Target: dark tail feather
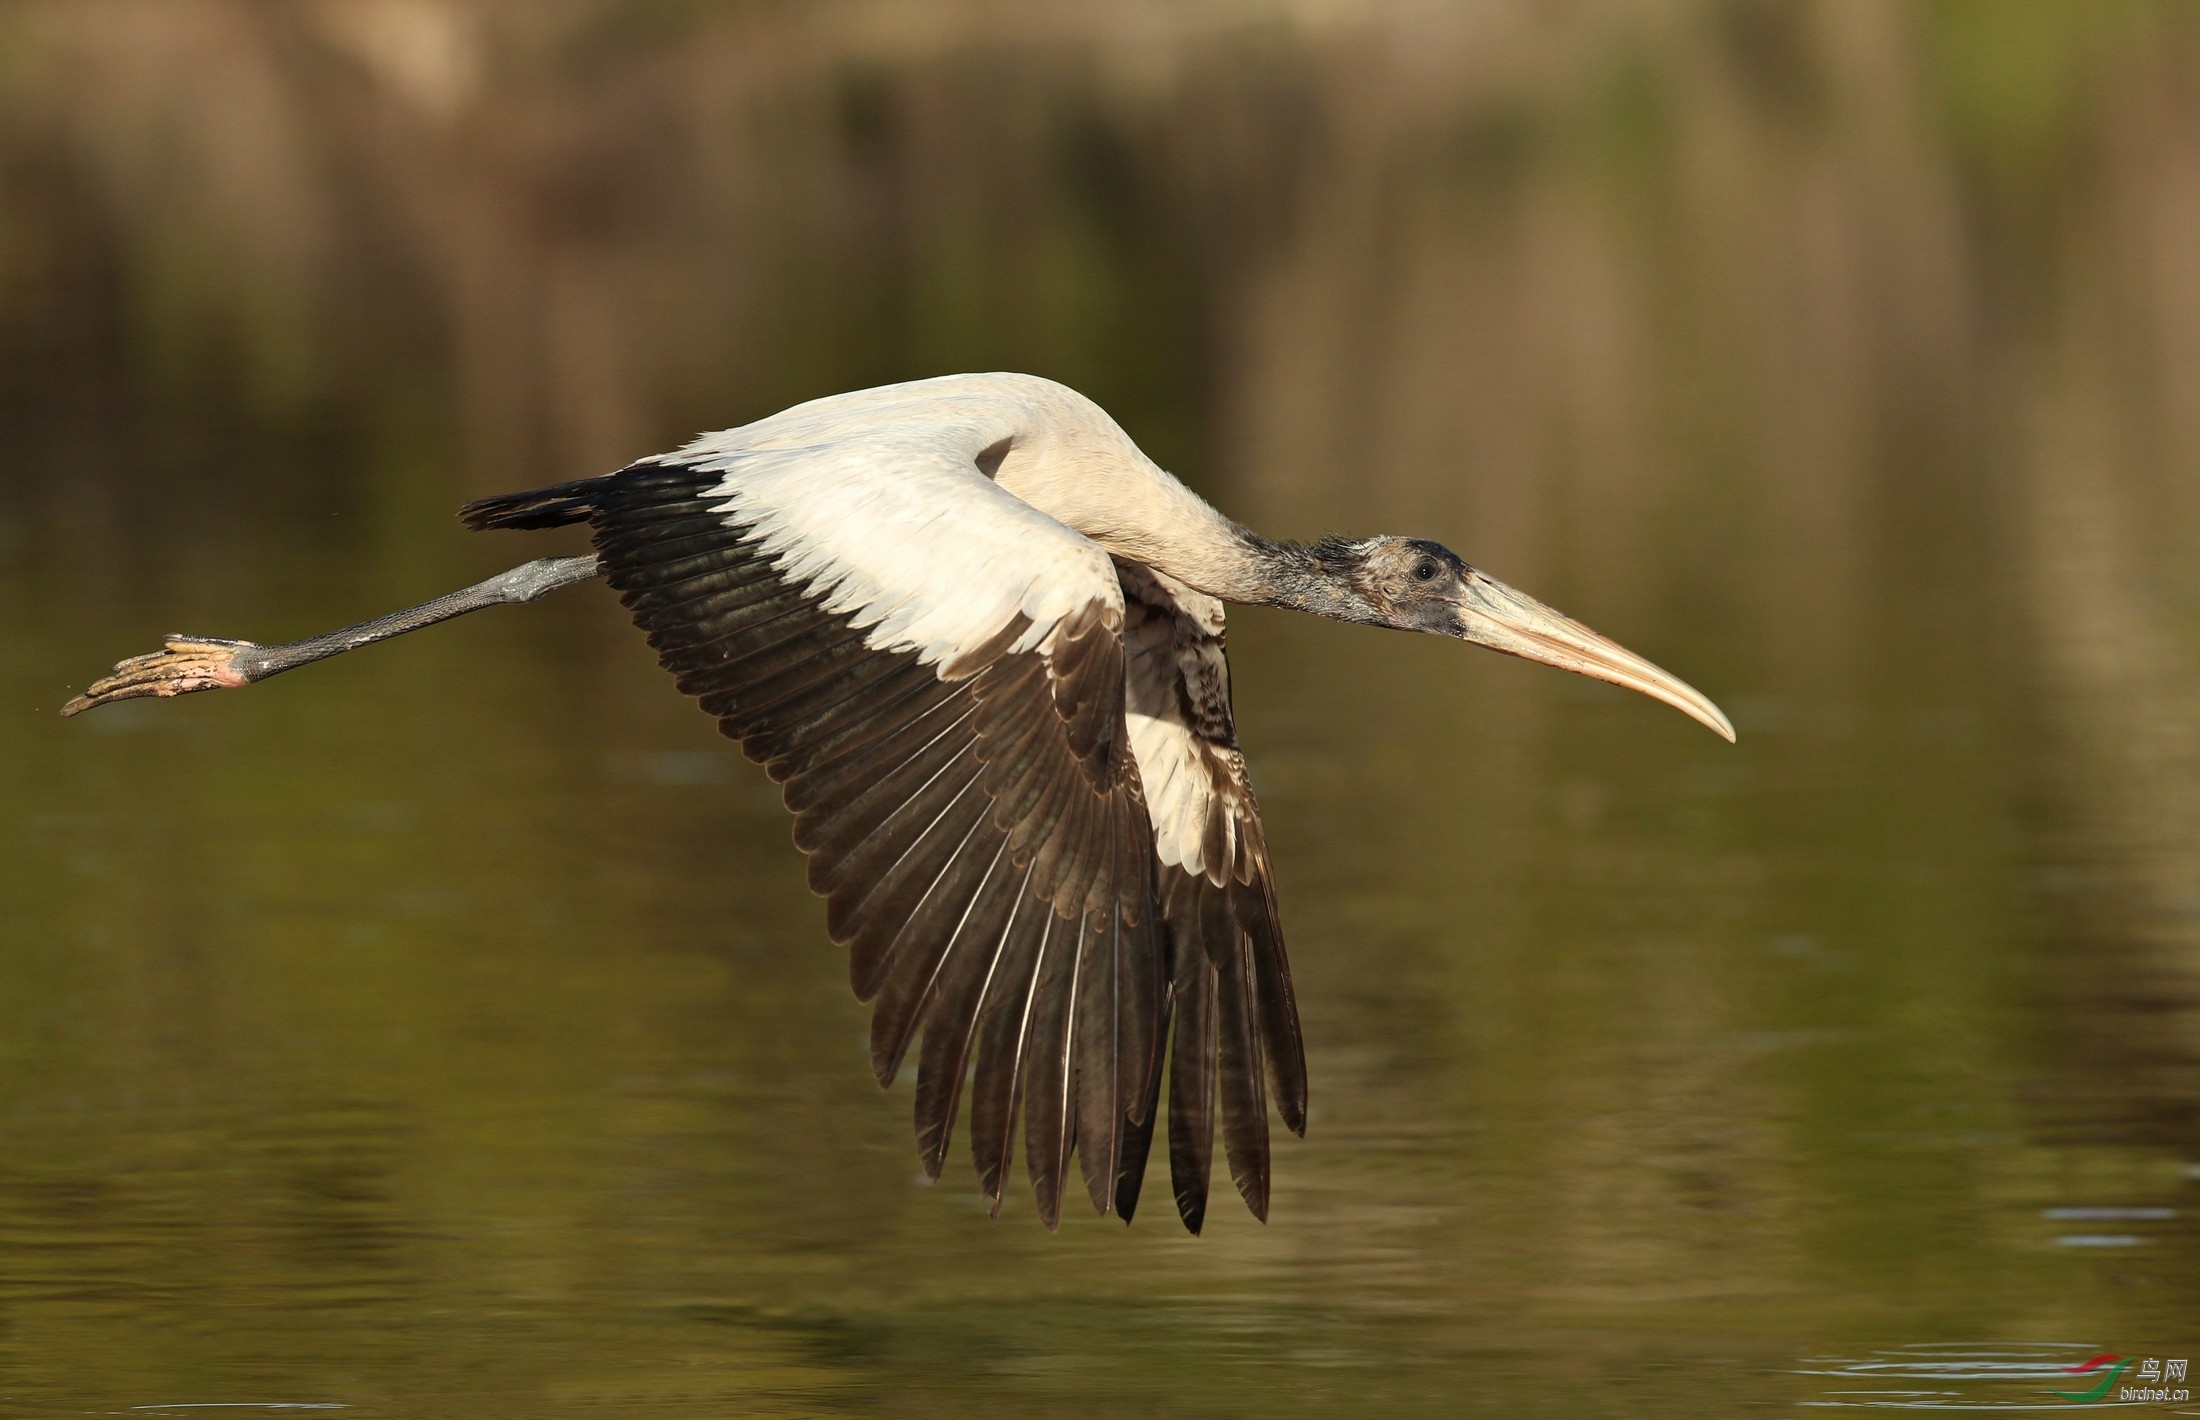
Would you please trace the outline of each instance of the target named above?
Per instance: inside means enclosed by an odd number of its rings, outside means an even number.
[[[587,520],[600,499],[618,475],[605,475],[527,491],[489,497],[468,502],[458,512],[463,523],[471,530],[523,530],[553,528]]]

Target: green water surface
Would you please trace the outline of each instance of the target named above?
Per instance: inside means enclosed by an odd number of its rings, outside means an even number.
[[[0,1413],[75,1416],[285,1405],[359,1417],[1760,1415],[1839,1405],[2047,1405],[2085,1357],[2200,1354],[2200,238],[2200,29],[2181,5],[1898,3],[1111,8],[673,4],[260,6],[176,0],[162,5],[18,4],[0,20]],[[907,1083],[876,1090],[855,1003],[771,785],[674,689],[602,586],[472,618],[234,694],[54,715],[104,665],[176,629],[277,641],[358,620],[576,543],[461,531],[463,498],[597,472],[804,397],[915,375],[996,367],[1055,375],[1100,398],[1151,453],[1227,510],[1275,535],[1430,535],[1697,683],[1734,716],[1736,747],[1644,699],[1462,647],[1250,608],[1231,614],[1238,714],[1272,844],[1313,1074],[1308,1137],[1278,1140],[1270,1222],[1218,1204],[1196,1240],[1165,1214],[1039,1226],[1019,1189],[991,1221],[959,1152],[938,1186],[918,1176]]]

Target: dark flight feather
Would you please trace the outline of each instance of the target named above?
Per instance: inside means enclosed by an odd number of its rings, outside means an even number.
[[[1103,1213],[1137,1191],[1123,1180],[1137,1119],[1150,1135],[1166,974],[1151,827],[1125,731],[1122,622],[1112,600],[1096,600],[1057,623],[1034,650],[1012,650],[1030,628],[1020,617],[942,667],[869,645],[851,615],[826,611],[823,591],[788,579],[754,533],[716,504],[725,474],[652,460],[610,476],[470,503],[462,515],[472,527],[533,528],[587,520],[612,584],[680,684],[780,783],[833,939],[849,948],[851,985],[872,1006],[871,1065],[885,1085],[921,1033],[914,1115],[922,1164],[936,1178],[966,1092],[979,1185],[998,1209],[1019,1124],[1040,1217],[1055,1227],[1071,1156],[1080,1155],[1093,1203]]]
[[[1217,1122],[1233,1181],[1255,1216],[1266,1218],[1270,1192],[1269,1098],[1293,1133],[1304,1133],[1307,1077],[1300,1028],[1276,906],[1265,838],[1232,723],[1227,664],[1220,632],[1219,603],[1170,584],[1148,568],[1118,560],[1116,568],[1126,596],[1126,644],[1131,659],[1132,695],[1142,712],[1178,727],[1204,788],[1205,819],[1197,825],[1198,872],[1165,862],[1158,866],[1170,968],[1165,1019],[1170,1021],[1168,1083],[1171,1174],[1180,1217],[1195,1234],[1204,1224]]]

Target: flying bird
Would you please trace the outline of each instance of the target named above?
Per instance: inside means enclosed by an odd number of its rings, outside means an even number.
[[[590,525],[594,555],[538,559],[462,591],[337,632],[279,646],[176,635],[70,700],[63,715],[120,700],[235,687],[459,615],[604,575],[683,689],[780,784],[833,940],[849,949],[854,994],[871,1006],[870,1065],[884,1087],[916,1051],[915,1124],[922,1165],[937,1179],[965,1093],[977,1181],[998,1215],[1018,1124],[1039,1217],[1057,1227],[1073,1155],[1094,1209],[1132,1219],[1164,1107],[1171,1181],[1184,1226],[1203,1227],[1217,1123],[1230,1176],[1254,1216],[1266,1219],[1270,1188],[1269,1109],[1303,1135],[1308,1077],[1264,831],[1235,732],[1223,630],[1226,601],[1293,608],[1341,621],[1449,636],[1630,688],[1680,709],[1732,741],[1732,725],[1708,698],[1653,664],[1421,538],[1272,542],[1224,516],[1147,458],[1101,407],[1065,386],[1025,374],[947,376],[817,399],[602,476],[468,503],[459,516],[475,530]]]

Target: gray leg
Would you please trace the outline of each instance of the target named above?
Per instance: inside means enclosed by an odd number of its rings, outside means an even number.
[[[602,570],[593,554],[573,557],[538,559],[475,585],[417,606],[319,636],[271,647],[243,641],[175,635],[166,639],[164,650],[119,662],[111,673],[65,704],[60,713],[68,717],[99,705],[142,696],[169,697],[209,689],[238,688],[294,668],[491,606],[531,602],[558,588],[598,576]]]

